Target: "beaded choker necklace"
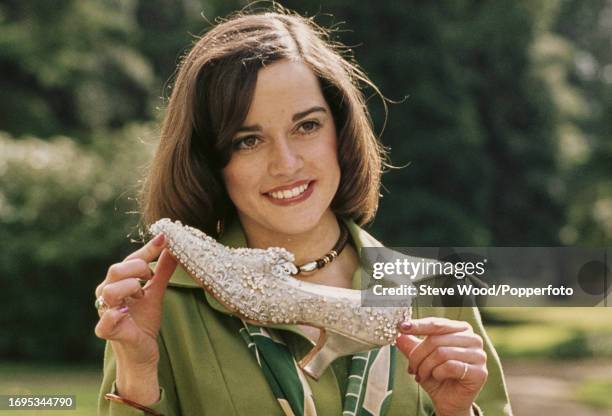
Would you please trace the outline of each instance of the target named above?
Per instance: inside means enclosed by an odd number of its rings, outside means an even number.
[[[308,274],[322,268],[333,261],[334,259],[338,257],[348,242],[349,233],[344,224],[341,222],[339,223],[340,229],[340,235],[337,242],[329,252],[322,257],[316,260],[305,263],[301,265],[295,265],[297,270],[297,271],[291,274],[295,276],[301,274]]]

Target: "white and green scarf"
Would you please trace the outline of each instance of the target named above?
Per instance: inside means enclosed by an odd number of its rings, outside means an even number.
[[[312,392],[304,373],[283,341],[271,330],[249,324],[243,321],[244,327],[240,329],[240,334],[255,357],[274,394],[286,416],[317,416]],[[353,355],[350,366],[345,396],[343,402],[343,416],[383,416],[389,406],[393,385],[393,370],[395,366],[396,347],[388,346]]]

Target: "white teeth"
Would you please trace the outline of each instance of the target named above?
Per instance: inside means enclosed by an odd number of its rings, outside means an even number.
[[[270,192],[269,195],[276,199],[286,199],[295,197],[299,195],[305,191],[308,187],[308,184],[304,184],[297,187],[287,190],[282,191]]]

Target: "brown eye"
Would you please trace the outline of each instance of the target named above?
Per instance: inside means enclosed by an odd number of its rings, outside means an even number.
[[[232,147],[236,150],[246,150],[254,148],[258,144],[260,140],[258,137],[254,136],[248,136],[246,137],[240,138],[235,141]]]
[[[310,121],[306,121],[301,124],[300,125],[298,129],[301,133],[307,133],[305,134],[311,133],[315,131],[320,127],[320,123],[316,121],[312,120]]]

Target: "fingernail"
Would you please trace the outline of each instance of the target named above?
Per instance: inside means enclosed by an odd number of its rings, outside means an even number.
[[[129,307],[127,306],[126,306],[119,308],[118,311],[124,314],[128,312],[129,311]]]
[[[160,232],[160,234],[156,236],[153,240],[153,245],[158,246],[162,246],[164,242],[165,238],[164,234],[161,234]]]
[[[404,321],[399,324],[399,328],[400,332],[405,333],[409,332],[412,327],[412,323],[410,322]]]

